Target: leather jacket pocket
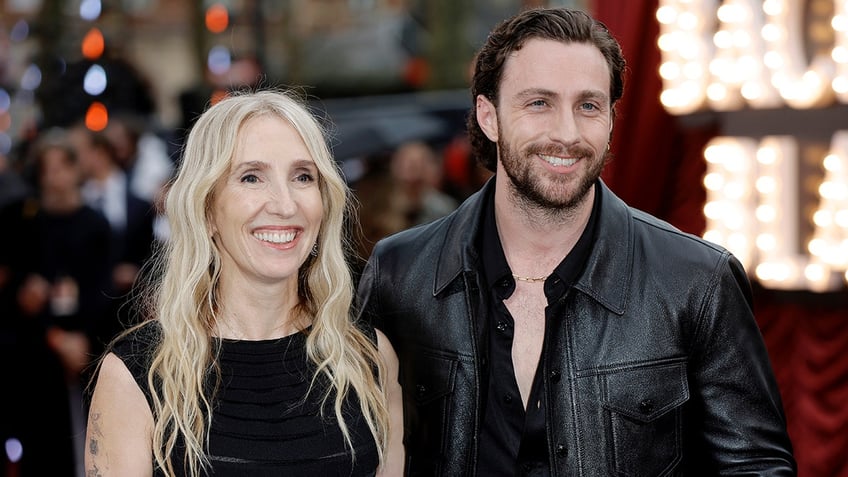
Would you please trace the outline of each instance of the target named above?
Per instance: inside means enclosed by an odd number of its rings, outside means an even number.
[[[607,374],[604,378],[605,396],[604,406],[608,413],[612,446],[611,464],[618,476],[662,476],[671,474],[682,459],[683,431],[682,427],[683,405],[689,398],[685,359],[681,359],[632,367]]]
[[[408,415],[407,429],[416,429],[416,433],[406,435],[410,445],[407,444],[409,468],[416,470],[409,475],[438,475],[445,449],[447,436],[451,432],[447,425],[449,415],[452,411],[451,406],[458,364],[458,359],[426,351],[419,351],[411,364],[411,371],[404,381],[404,386],[412,386],[411,394],[414,405]]]

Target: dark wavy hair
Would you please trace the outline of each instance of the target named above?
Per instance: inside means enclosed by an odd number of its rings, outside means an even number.
[[[506,60],[513,53],[521,49],[527,40],[533,38],[554,40],[566,43],[588,43],[597,47],[606,59],[610,72],[610,100],[613,107],[623,94],[626,63],[619,44],[604,24],[581,11],[562,8],[537,8],[524,11],[498,24],[489,35],[485,43],[476,55],[471,87],[472,106],[467,117],[467,127],[472,153],[483,166],[492,171],[496,171],[497,153],[496,144],[488,139],[477,122],[475,106],[477,95],[483,95],[497,106],[499,88]]]

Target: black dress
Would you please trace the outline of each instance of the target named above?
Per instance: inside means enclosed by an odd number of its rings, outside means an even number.
[[[355,448],[355,459],[347,448],[333,412],[331,398],[322,417],[320,413],[321,386],[306,396],[314,368],[306,356],[305,347],[306,336],[300,332],[280,339],[256,341],[215,340],[221,347],[222,382],[214,399],[215,405],[209,443],[209,452],[213,468],[209,476],[373,476],[378,464],[376,444],[359,409],[358,400],[352,395],[346,400],[345,415]],[[151,397],[147,385],[148,356],[157,339],[159,331],[158,322],[151,323],[116,343],[112,351],[123,360],[150,401]],[[182,470],[182,451],[173,456],[176,470]]]

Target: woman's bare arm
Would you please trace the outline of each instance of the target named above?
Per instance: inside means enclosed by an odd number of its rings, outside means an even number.
[[[405,452],[403,442],[404,425],[403,420],[403,409],[401,389],[398,379],[398,358],[388,338],[380,331],[376,330],[379,351],[385,363],[386,379],[386,388],[390,419],[389,442],[384,465],[377,472],[377,477],[394,477],[403,475],[405,462]]]
[[[110,476],[133,477],[148,477],[152,475],[152,413],[145,397],[125,365],[116,355],[110,353],[105,356],[99,371],[88,416],[85,456],[85,477],[105,477]]]

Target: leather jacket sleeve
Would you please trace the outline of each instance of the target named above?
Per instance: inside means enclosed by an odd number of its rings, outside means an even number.
[[[786,432],[786,423],[779,391],[773,375],[768,355],[751,307],[751,292],[749,283],[741,264],[731,255],[727,254],[727,261],[721,261],[709,293],[704,298],[703,309],[693,331],[690,358],[690,397],[703,412],[702,443],[692,443],[703,446],[705,458],[711,462],[706,468],[716,468],[716,475],[746,475],[795,476],[796,472],[791,443]]]

